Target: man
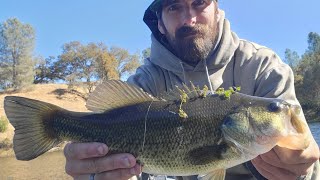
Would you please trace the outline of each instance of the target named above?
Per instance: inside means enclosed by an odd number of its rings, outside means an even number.
[[[176,85],[180,85],[191,81],[195,84],[202,86],[207,83],[214,90],[220,87],[228,88],[232,86],[241,86],[241,92],[247,94],[256,96],[281,98],[293,104],[299,104],[295,96],[292,70],[272,51],[267,48],[245,40],[240,40],[235,33],[231,31],[229,21],[225,19],[224,12],[218,9],[218,2],[210,0],[155,0],[145,12],[144,20],[152,32],[151,58],[146,59],[145,65],[141,66],[134,75],[129,78],[128,82],[137,85],[154,96],[171,89]],[[250,162],[231,168],[227,171],[226,179],[304,179],[320,179],[319,168],[319,148],[313,138],[310,145],[305,151],[297,151],[276,147],[270,151],[257,157]],[[72,143],[65,146],[66,166],[66,172],[76,179],[126,179],[141,173],[141,168],[136,162],[135,158],[129,154],[115,154],[105,156],[109,150],[105,144],[95,143]],[[195,179],[195,177],[178,177],[182,179]]]

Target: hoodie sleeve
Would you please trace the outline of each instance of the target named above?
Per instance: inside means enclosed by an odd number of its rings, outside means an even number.
[[[150,62],[151,61],[147,58],[142,66],[139,67],[134,75],[130,76],[127,81],[129,84],[133,84],[141,88],[146,92],[156,97],[162,96],[161,95],[165,92],[169,90],[167,89],[173,89],[171,88],[172,82],[172,78],[169,72],[154,64]]]
[[[139,87],[145,91],[146,92],[154,96],[156,96],[158,95],[158,91],[153,77],[156,71],[155,68],[152,67],[152,65],[141,65],[136,71],[136,73],[132,75],[128,78],[127,83],[135,85]]]
[[[263,61],[262,60],[259,68],[260,72],[257,72],[257,79],[255,85],[254,95],[256,96],[274,98],[279,98],[284,100],[290,103],[300,105],[296,97],[294,85],[294,75],[290,67],[286,64],[281,61],[280,57],[274,53]]]
[[[154,84],[151,79],[147,72],[142,69],[144,68],[139,67],[134,75],[130,76],[127,81],[130,85],[131,84],[135,85],[141,88],[146,92],[154,96],[156,95],[155,89],[153,84]]]
[[[235,54],[235,58],[234,75],[235,85],[240,85],[243,93],[247,94],[261,97],[276,98],[280,98],[294,104],[299,104],[296,98],[294,87],[294,76],[292,71],[290,67],[282,61],[278,55],[275,52],[268,48],[242,39],[238,49]]]

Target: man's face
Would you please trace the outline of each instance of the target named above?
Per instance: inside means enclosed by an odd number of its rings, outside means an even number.
[[[200,61],[206,59],[214,45],[217,34],[218,14],[217,4],[211,0],[164,0],[163,5],[162,11],[162,15],[158,22],[158,27],[160,32],[165,35],[170,45],[171,45],[177,56],[187,63],[195,65]]]

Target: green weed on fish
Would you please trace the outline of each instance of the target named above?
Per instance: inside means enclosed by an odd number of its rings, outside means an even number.
[[[180,117],[184,119],[186,119],[188,116],[186,112],[182,109],[182,105],[183,103],[187,103],[187,99],[189,98],[187,94],[184,90],[180,90],[181,93],[180,98],[181,102],[179,108],[179,113],[178,111],[179,117]]]
[[[188,116],[186,112],[182,109],[182,105],[186,103],[187,103],[187,99],[189,99],[188,95],[185,90],[181,89],[177,87],[178,91],[181,93],[180,96],[180,101],[181,101],[178,114],[180,115],[178,116],[184,119],[186,119]],[[204,86],[202,91],[202,93],[199,87],[196,88],[191,82],[191,85],[193,89],[193,90],[189,92],[192,93],[196,93],[201,92],[201,93],[199,95],[200,98],[206,98],[209,90],[208,86],[204,85]]]
[[[230,99],[231,95],[237,92],[240,92],[241,91],[241,87],[231,87],[227,90],[226,90],[223,88],[219,88],[214,92],[217,94],[221,97],[225,99]]]

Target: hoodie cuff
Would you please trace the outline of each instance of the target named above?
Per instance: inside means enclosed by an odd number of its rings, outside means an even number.
[[[244,164],[245,166],[257,180],[268,180],[260,174],[256,169],[252,163],[253,162],[249,161]]]

